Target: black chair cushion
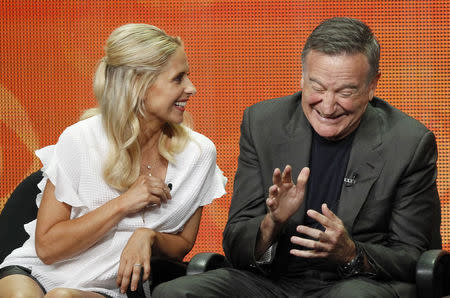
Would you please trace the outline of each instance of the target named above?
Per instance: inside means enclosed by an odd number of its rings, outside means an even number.
[[[37,215],[36,196],[40,191],[37,186],[37,185],[42,178],[42,172],[39,170],[30,175],[19,184],[8,199],[0,215],[0,263],[3,262],[4,258],[11,253],[11,251],[23,245],[23,243],[30,237],[25,231],[23,225],[35,219]]]

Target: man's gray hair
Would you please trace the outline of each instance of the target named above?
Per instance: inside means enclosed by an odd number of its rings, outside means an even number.
[[[345,17],[335,17],[324,21],[315,28],[309,36],[303,49],[301,57],[303,68],[305,64],[306,57],[311,50],[317,51],[327,55],[351,54],[362,53],[367,57],[370,68],[368,76],[368,80],[372,79],[378,74],[379,70],[380,48],[379,44],[371,30],[366,24],[356,19]]]

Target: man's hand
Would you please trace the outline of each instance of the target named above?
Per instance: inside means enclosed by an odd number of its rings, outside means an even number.
[[[307,250],[292,249],[290,253],[296,256],[306,258],[328,258],[342,264],[348,262],[354,258],[356,254],[356,248],[355,244],[349,236],[341,220],[328,208],[326,204],[322,204],[322,215],[314,210],[308,210],[307,215],[321,224],[325,228],[325,232],[320,230],[301,225],[297,226],[297,231],[310,237],[315,240],[308,239],[296,236],[291,236],[291,241],[292,243],[311,249]]]
[[[266,203],[270,216],[274,223],[285,223],[299,208],[303,202],[306,185],[309,175],[309,168],[306,167],[302,169],[297,178],[297,185],[294,184],[292,180],[292,169],[288,164],[281,175],[280,169],[276,168],[273,174],[273,184],[269,189],[269,198],[267,198]]]
[[[282,175],[280,169],[276,168],[273,174],[273,184],[269,189],[269,197],[266,201],[268,212],[261,223],[256,245],[255,250],[255,256],[258,260],[273,243],[273,242],[284,223],[298,210],[302,203],[304,198],[305,190],[310,171],[307,167],[303,168],[299,174],[297,180],[297,186],[292,181],[292,170],[289,165],[285,167]]]

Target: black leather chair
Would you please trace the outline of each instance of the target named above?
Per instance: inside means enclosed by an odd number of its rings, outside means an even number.
[[[20,246],[28,239],[28,235],[24,230],[23,225],[35,219],[37,214],[37,208],[35,202],[36,195],[40,191],[37,187],[38,182],[42,179],[42,171],[36,171],[22,181],[15,189],[6,203],[0,215],[0,263],[14,249]],[[421,298],[442,297],[450,294],[450,253],[441,249],[440,227],[436,224],[433,231],[432,239],[430,249],[422,254],[417,264],[416,275],[417,297]],[[160,257],[152,257],[151,262],[152,271],[150,281],[150,289],[152,290],[157,284],[185,275],[191,275],[222,267],[231,266],[223,255],[215,253],[198,253],[187,263]],[[127,292],[128,297],[143,297],[142,282],[137,292]]]
[[[431,249],[424,252],[419,259],[416,268],[416,280],[417,298],[435,298],[446,297],[450,298],[450,254],[448,251],[440,249]],[[188,275],[201,273],[210,270],[226,266],[230,266],[228,262],[223,255],[212,253],[199,253],[192,258],[187,267],[186,274]]]
[[[36,196],[39,192],[37,185],[42,178],[41,170],[33,173],[22,181],[15,189],[6,203],[0,215],[0,264],[4,259],[14,249],[21,246],[29,237],[24,228],[24,224],[30,222],[36,218],[37,214],[37,207],[35,203]]]

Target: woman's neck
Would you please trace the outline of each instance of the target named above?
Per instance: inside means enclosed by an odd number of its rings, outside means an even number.
[[[155,119],[155,120],[146,121],[141,119],[140,122],[140,134],[138,138],[139,142],[141,146],[141,150],[147,150],[157,145],[162,132],[163,132],[163,128],[165,123],[161,123],[161,122]]]

